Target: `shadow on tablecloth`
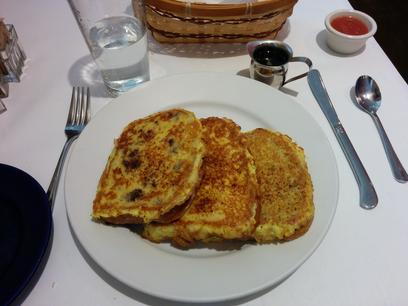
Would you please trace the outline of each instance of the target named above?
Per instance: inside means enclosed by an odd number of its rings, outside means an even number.
[[[325,52],[331,55],[338,57],[352,57],[360,54],[364,51],[366,47],[364,46],[363,48],[356,52],[351,54],[344,54],[338,53],[329,48],[326,41],[326,37],[327,33],[326,30],[321,30],[316,36],[316,42],[319,47]]]
[[[114,97],[107,89],[102,79],[102,77],[92,57],[89,55],[78,59],[71,67],[68,73],[68,79],[71,86],[90,86],[91,97],[107,97],[112,98]]]

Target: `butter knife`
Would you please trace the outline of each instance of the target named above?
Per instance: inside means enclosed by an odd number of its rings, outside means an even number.
[[[313,69],[309,71],[307,79],[312,92],[320,107],[329,122],[332,129],[351,167],[358,184],[360,195],[360,206],[365,209],[371,209],[376,207],[378,203],[378,198],[373,185],[362,163],[337,115],[318,70]]]

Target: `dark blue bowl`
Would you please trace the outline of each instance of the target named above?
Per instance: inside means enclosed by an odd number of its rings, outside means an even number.
[[[52,214],[47,196],[43,189],[35,179],[23,171],[14,167],[0,163],[0,305],[7,305],[18,300],[37,277],[37,273],[42,271],[44,259],[48,257],[50,237],[52,236]]]

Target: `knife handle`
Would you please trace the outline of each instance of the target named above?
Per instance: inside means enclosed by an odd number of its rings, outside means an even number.
[[[360,206],[365,209],[371,209],[377,206],[378,200],[377,194],[371,181],[349,138],[341,123],[340,122],[333,126],[333,130],[335,135],[338,140],[343,151],[349,163],[356,178],[359,187],[360,193]]]

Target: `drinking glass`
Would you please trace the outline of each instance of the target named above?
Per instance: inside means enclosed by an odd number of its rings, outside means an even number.
[[[131,0],[69,0],[71,7],[91,54],[99,69],[106,85],[111,92],[116,93],[122,93],[150,79],[149,69],[148,49],[143,0],[139,0],[133,1],[134,10]]]

